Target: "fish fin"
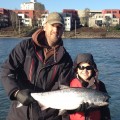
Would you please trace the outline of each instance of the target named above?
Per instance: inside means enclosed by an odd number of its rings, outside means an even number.
[[[23,104],[19,102],[18,103],[16,108],[18,108],[22,106],[23,106]]]
[[[66,110],[59,110],[58,116],[59,115],[64,115],[68,114]]]
[[[98,108],[99,106],[93,104],[89,104],[88,108],[87,109],[87,110],[93,108]]]
[[[50,108],[45,106],[44,106],[38,102],[39,105],[42,111],[48,109],[46,108]]]
[[[41,109],[42,111],[48,109],[48,107],[42,106]]]
[[[60,89],[66,89],[71,87],[64,85],[60,85]]]

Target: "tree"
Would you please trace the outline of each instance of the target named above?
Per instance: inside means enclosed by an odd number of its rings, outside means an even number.
[[[44,4],[43,4],[36,2],[35,5],[37,8],[37,10],[41,10],[44,11],[45,9],[45,8]]]
[[[36,8],[34,12],[33,23],[33,27],[36,26],[38,26],[39,21],[40,23],[39,18],[41,18],[41,15],[45,13],[46,13],[45,7],[44,4],[43,4],[36,2],[35,4]]]
[[[48,11],[44,10],[35,10],[34,12],[33,25],[33,26],[37,25],[38,26],[37,24],[41,22],[40,19],[43,13],[44,14],[48,13]]]
[[[89,21],[90,13],[90,9],[89,8],[85,8],[84,12],[84,16],[83,21],[84,19],[84,24],[87,28]]]
[[[104,23],[106,27],[107,31],[109,31],[111,21],[111,17],[109,16],[105,16],[105,23]]]
[[[9,17],[11,25],[13,28],[14,29],[17,27],[18,23],[18,17],[16,13],[12,11],[9,12]]]
[[[120,30],[120,24],[118,24],[114,27],[115,29],[116,30]]]

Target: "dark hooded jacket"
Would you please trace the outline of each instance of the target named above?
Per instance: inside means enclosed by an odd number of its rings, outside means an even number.
[[[2,82],[6,92],[10,99],[12,100],[10,110],[8,115],[7,120],[55,120],[61,120],[61,116],[58,117],[58,110],[53,109],[49,108],[45,110],[41,111],[40,106],[36,103],[35,103],[30,106],[23,106],[19,108],[16,108],[17,106],[18,101],[14,99],[13,94],[15,90],[20,89],[20,90],[25,89],[29,89],[35,92],[41,92],[50,91],[58,89],[61,84],[65,85],[69,85],[69,79],[71,78],[72,66],[73,65],[72,60],[70,56],[63,46],[63,43],[61,38],[58,43],[55,47],[51,48],[50,48],[45,40],[45,32],[41,30],[37,30],[33,35],[32,38],[23,41],[18,44],[12,51],[9,56],[9,57],[5,62],[2,67]]]
[[[75,79],[72,80],[70,84],[71,87],[85,87],[98,90],[104,92],[108,93],[107,92],[104,84],[102,81],[98,80],[98,70],[95,62],[94,61],[93,56],[89,53],[81,53],[83,54],[79,54],[76,58],[74,62],[75,77],[76,75]],[[110,112],[108,106],[106,106],[96,109],[91,109],[87,111],[86,112],[86,113],[81,112],[73,114],[70,115],[70,120],[109,120],[111,119],[110,114]],[[93,68],[93,73],[91,77],[90,78],[89,83],[87,83],[81,78],[76,74],[77,66],[81,63],[85,62],[83,63],[89,63]]]

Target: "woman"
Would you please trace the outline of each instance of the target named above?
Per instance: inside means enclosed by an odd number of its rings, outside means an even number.
[[[83,87],[95,89],[100,91],[105,92],[107,93],[104,83],[98,80],[98,72],[96,64],[94,61],[93,56],[89,53],[85,53],[77,55],[76,60],[75,58],[74,65],[75,75],[76,77],[71,81],[70,86],[73,87]],[[70,114],[70,120],[110,120],[110,112],[108,106],[101,107],[96,109],[95,108],[93,109],[87,109],[88,105],[89,106],[86,102],[84,107],[83,105],[83,112],[77,112],[73,114]]]

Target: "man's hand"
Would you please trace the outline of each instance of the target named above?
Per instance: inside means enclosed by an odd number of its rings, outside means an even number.
[[[26,90],[20,90],[16,91],[15,96],[17,100],[25,106],[27,106],[34,102],[36,102],[30,94],[31,93],[29,89],[24,89]]]
[[[89,103],[88,102],[84,103],[84,101],[76,110],[76,112],[86,112],[90,107]]]
[[[67,110],[68,115],[69,114],[73,114],[77,112],[86,112],[90,107],[89,103],[88,102],[84,103],[84,101],[77,109],[73,110]]]

